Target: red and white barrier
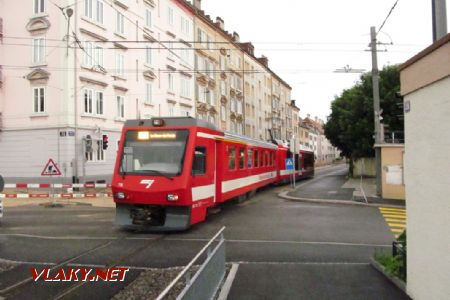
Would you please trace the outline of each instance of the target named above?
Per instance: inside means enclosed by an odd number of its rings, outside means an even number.
[[[42,184],[18,183],[16,184],[5,184],[5,189],[10,188],[26,188],[33,189],[54,188],[110,188],[112,184],[101,184],[95,183],[89,184],[91,183],[85,184]]]
[[[108,197],[112,197],[112,193],[62,193],[58,194],[40,193],[13,194],[12,193],[10,194],[0,194],[0,199],[24,199],[28,198],[33,199],[59,198],[69,199],[76,198],[93,198]]]

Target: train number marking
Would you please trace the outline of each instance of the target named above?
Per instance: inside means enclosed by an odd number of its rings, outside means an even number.
[[[156,180],[143,180],[139,183],[142,184],[146,185],[146,189],[149,189],[155,181]]]

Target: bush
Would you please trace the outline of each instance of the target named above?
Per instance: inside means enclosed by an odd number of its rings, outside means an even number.
[[[393,251],[393,255],[389,255],[385,253],[375,253],[374,259],[383,266],[388,274],[395,276],[401,279],[406,282],[406,250],[407,252],[406,243],[406,231],[404,231],[398,238],[394,245],[397,244],[397,248],[393,247],[396,251]]]

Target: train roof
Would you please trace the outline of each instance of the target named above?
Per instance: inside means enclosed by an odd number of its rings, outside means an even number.
[[[153,125],[153,120],[163,120],[165,125],[163,126],[172,127],[193,126],[206,128],[217,131],[221,131],[214,125],[206,121],[197,119],[190,117],[156,117],[151,119],[131,120],[127,120],[123,128],[132,127],[137,127],[141,126],[150,127],[158,127]]]
[[[192,117],[156,117],[151,119],[131,120],[127,120],[123,128],[138,127],[142,126],[147,127],[162,128],[154,125],[153,120],[164,120],[164,127],[198,127],[205,128],[224,133],[224,135],[222,138],[232,141],[240,142],[256,146],[264,147],[268,148],[277,149],[277,145],[272,143],[251,138],[244,136],[222,131],[212,124],[206,121],[197,119]]]

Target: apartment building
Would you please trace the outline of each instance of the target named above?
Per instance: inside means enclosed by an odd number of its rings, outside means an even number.
[[[48,159],[54,159],[63,174],[56,180],[65,182],[74,181],[110,180],[121,130],[125,120],[158,116],[194,116],[209,121],[223,130],[265,140],[271,139],[270,129],[276,139],[288,140],[294,132],[295,111],[291,106],[290,97],[291,87],[269,68],[267,57],[256,58],[252,43],[241,43],[239,34],[227,32],[221,17],[214,21],[201,10],[201,1],[169,0],[93,0],[69,1],[29,0],[20,5],[13,1],[0,1],[0,11],[9,13],[1,16],[2,28],[0,53],[0,173],[10,181],[49,181],[39,177]]]
[[[3,32],[3,43],[0,47],[3,83],[0,92],[1,131],[0,136],[0,173],[11,180],[29,177],[37,180],[47,161],[51,158],[57,163],[63,174],[63,180],[70,181],[74,176],[83,180],[103,179],[109,180],[112,172],[120,131],[126,119],[141,118],[163,115],[194,115],[195,109],[193,101],[193,77],[194,57],[192,53],[193,27],[193,15],[176,1],[85,0],[81,1],[58,1],[59,7],[47,0],[27,1],[20,5],[12,1],[2,1],[0,10],[9,14],[2,14]],[[104,135],[109,142],[107,150],[103,145]],[[88,150],[86,145],[91,143],[92,147]]]

